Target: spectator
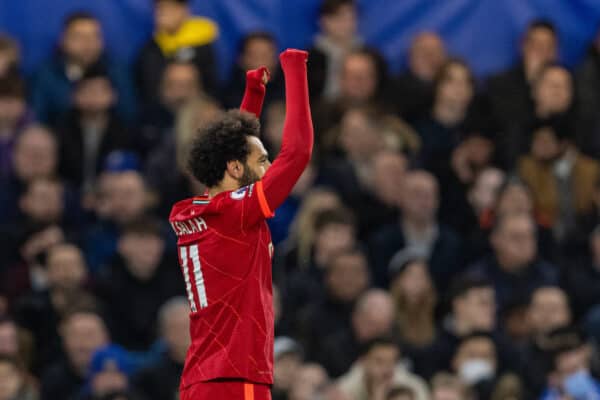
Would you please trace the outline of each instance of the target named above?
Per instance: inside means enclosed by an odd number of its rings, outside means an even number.
[[[145,171],[145,176],[150,188],[159,199],[159,212],[161,216],[168,216],[173,204],[183,198],[191,197],[196,193],[200,193],[204,190],[187,172],[185,164],[187,159],[190,141],[194,136],[200,127],[211,122],[222,113],[222,109],[211,99],[200,97],[198,99],[187,101],[177,113],[174,126],[172,131],[164,131],[161,141],[147,156]],[[164,176],[163,171],[173,169],[173,165],[178,168],[172,175]],[[280,216],[278,211],[276,217]]]
[[[83,288],[88,275],[82,251],[73,244],[64,243],[53,246],[47,251],[45,265],[47,284],[47,289],[40,291],[32,291],[22,296],[15,306],[15,315],[21,326],[29,331],[33,337],[35,345],[35,370],[37,371],[57,357],[60,353],[59,321],[67,309],[71,306],[68,302]]]
[[[554,286],[548,286],[539,288],[533,292],[529,306],[528,317],[529,324],[532,336],[536,338],[549,333],[553,330],[568,325],[572,322],[571,313],[569,306],[567,294],[561,288]]]
[[[555,286],[546,286],[539,288],[533,292],[527,308],[527,325],[528,335],[523,346],[522,355],[521,372],[530,394],[538,396],[546,385],[546,372],[548,365],[546,346],[547,338],[554,330],[572,324],[572,319],[567,296],[563,290]]]
[[[510,303],[520,299],[527,299],[537,287],[556,284],[558,279],[557,272],[554,266],[538,258],[534,220],[527,214],[520,213],[504,215],[497,221],[490,239],[493,250],[493,254],[481,260],[470,268],[470,272],[490,279],[494,283],[497,304],[501,310]]]
[[[321,339],[320,347],[324,350],[315,356],[315,360],[325,367],[330,376],[338,377],[347,371],[360,355],[360,349],[364,344],[377,337],[391,334],[394,328],[395,308],[391,296],[385,291],[374,289],[363,294],[356,303],[351,318],[351,330],[345,330],[330,334]]]
[[[289,393],[289,400],[311,400],[318,396],[319,394],[327,384],[329,380],[327,373],[322,366],[312,363],[304,363],[298,370],[296,377],[292,383]]]
[[[161,142],[171,135],[175,125],[177,116],[187,106],[195,100],[204,100],[206,96],[201,88],[198,71],[192,63],[186,62],[171,62],[165,66],[163,73],[160,79],[159,96],[145,107],[141,120],[139,134],[135,141],[135,148],[142,156],[147,157],[154,150],[158,150]]]
[[[167,346],[167,350],[163,357],[157,362],[144,368],[133,377],[133,387],[148,400],[171,400],[175,399],[179,391],[180,378],[190,342],[189,323],[189,303],[184,297],[176,297],[169,300],[160,307],[158,314],[159,331]]]
[[[577,69],[575,77],[576,89],[579,99],[578,103],[579,111],[578,115],[582,126],[586,126],[591,128],[584,132],[584,135],[579,134],[577,144],[584,152],[597,158],[600,154],[600,144],[598,137],[599,120],[597,115],[597,111],[600,107],[600,26],[589,47],[587,54],[582,62]]]
[[[431,381],[431,400],[467,400],[472,398],[466,385],[464,385],[460,379],[454,375],[443,372],[442,371],[434,376]]]
[[[441,220],[460,233],[469,235],[476,226],[473,217],[473,211],[468,201],[468,188],[475,183],[479,173],[487,168],[493,168],[495,149],[494,136],[489,132],[482,130],[473,130],[463,135],[463,139],[453,151],[449,160],[449,164],[437,172],[438,180],[441,184],[441,198],[439,215]]]
[[[434,82],[433,95],[433,100],[429,115],[415,124],[416,128],[420,135],[422,142],[422,147],[420,155],[420,162],[422,166],[438,175],[450,162],[450,156],[458,144],[462,133],[467,122],[468,113],[475,95],[475,79],[469,67],[465,62],[455,59],[449,59],[440,69]]]
[[[15,39],[6,34],[0,34],[0,79],[10,75],[19,70],[21,61],[21,53],[19,44]]]
[[[122,67],[106,56],[100,23],[96,17],[86,12],[74,12],[65,18],[59,46],[52,58],[42,64],[36,74],[32,87],[32,104],[37,118],[42,122],[53,124],[71,105],[71,95],[73,86],[84,76],[86,70],[97,64],[103,65],[106,70],[118,94],[117,110],[120,116],[128,121],[134,118],[135,110],[135,101],[133,89],[128,72]]]
[[[427,256],[430,273],[437,289],[443,291],[450,277],[457,272],[460,247],[459,239],[454,232],[436,222],[436,214],[438,206],[438,186],[435,178],[425,171],[417,170],[406,174],[402,186],[403,191],[400,200],[401,217],[398,223],[385,225],[372,235],[370,241],[370,250],[373,267],[374,281],[378,286],[387,287],[389,282],[387,272],[389,263],[393,255],[399,250],[408,246],[420,248]]]
[[[39,396],[38,392],[33,383],[29,381],[27,374],[24,368],[16,358],[5,355],[0,355],[0,400],[38,400]]]
[[[0,193],[0,205],[3,211],[0,217],[0,223],[5,223],[15,219],[18,214],[18,200],[30,182],[37,178],[50,178],[56,174],[58,159],[58,147],[54,135],[47,129],[39,125],[30,125],[16,138],[13,149],[11,174],[7,179],[2,181],[2,189]]]
[[[323,350],[318,347],[319,339],[329,334],[350,329],[350,324],[352,309],[356,301],[369,285],[369,268],[365,254],[356,249],[344,250],[333,256],[324,273],[324,293],[314,300],[307,307],[304,314],[300,318],[308,353],[314,357]]]
[[[474,277],[467,275],[461,275],[453,281],[448,294],[450,311],[447,316],[442,322],[441,332],[432,348],[428,364],[423,372],[423,376],[430,377],[437,371],[450,368],[451,360],[456,348],[462,339],[475,332],[486,332],[493,335],[496,329],[496,309],[494,288],[492,282],[480,277]],[[497,341],[499,336],[494,335]]]
[[[390,263],[389,271],[390,277],[390,292],[395,301],[396,309],[396,322],[398,326],[400,339],[404,353],[411,360],[416,371],[421,371],[429,362],[427,355],[429,348],[437,337],[434,311],[437,304],[437,295],[430,275],[425,253],[415,248],[407,247],[395,254]]]
[[[545,20],[533,20],[528,25],[521,41],[521,54],[522,58],[519,63],[510,69],[490,78],[487,84],[491,103],[495,118],[502,123],[505,130],[510,130],[513,124],[517,125],[527,120],[533,113],[533,106],[531,98],[532,84],[545,64],[556,61],[558,56],[558,35],[552,22]]]
[[[109,340],[108,332],[102,318],[94,311],[81,308],[69,312],[63,317],[60,328],[65,358],[56,362],[48,367],[41,380],[41,400],[60,399],[68,399],[77,395],[81,390],[90,371],[92,359],[95,351],[108,344]]]
[[[383,101],[385,86],[386,88],[387,72],[383,58],[377,51],[369,48],[362,48],[348,53],[343,61],[339,78],[339,95],[334,99],[313,104],[314,123],[317,132],[325,132],[339,123],[347,108],[351,106],[363,106],[374,105],[385,109],[385,106],[391,104]]]
[[[281,206],[277,210],[275,216],[267,221],[270,229],[274,245],[278,245],[288,238],[291,226],[300,208],[305,195],[310,189],[315,182],[316,177],[315,164],[309,164],[300,177],[289,196]]]
[[[262,66],[266,66],[270,72],[268,87],[264,101],[265,108],[275,101],[282,101],[284,98],[284,84],[283,75],[280,69],[277,56],[278,45],[275,38],[271,33],[262,31],[257,31],[246,34],[241,41],[239,56],[233,69],[223,96],[222,101],[226,108],[237,108],[241,103],[244,93],[246,81],[246,71],[258,68]]]
[[[142,98],[151,102],[159,97],[159,83],[169,62],[175,61],[188,63],[192,64],[200,75],[202,85],[209,94],[216,95],[217,72],[213,44],[218,39],[219,29],[215,22],[205,17],[192,17],[189,0],[154,0],[154,10],[155,28],[153,37],[143,46],[138,58],[136,68],[137,83]]]
[[[25,96],[25,90],[23,81],[17,75],[8,75],[4,77],[0,77],[0,181],[6,180],[10,177],[13,153],[16,139],[29,121]]]
[[[573,80],[570,72],[564,67],[558,64],[548,64],[541,67],[535,80],[531,82],[532,89],[533,110],[531,115],[526,120],[519,124],[514,124],[515,128],[506,132],[500,139],[499,147],[503,153],[502,158],[508,161],[507,165],[511,168],[521,155],[527,152],[534,132],[542,126],[560,123],[560,127],[564,132],[565,138],[570,137],[574,143],[583,129],[577,125]]]
[[[389,221],[397,220],[399,215],[399,204],[402,193],[401,192],[402,183],[408,167],[409,161],[403,154],[396,151],[384,150],[376,153],[370,161],[368,165],[368,172],[369,178],[364,180],[362,184],[368,185],[363,190],[363,201],[357,209],[357,213],[359,217],[360,229],[359,238],[366,238],[380,227]]]
[[[125,152],[113,152],[106,159],[103,172],[99,179],[99,194],[95,205],[95,209],[100,221],[90,228],[86,235],[84,249],[89,268],[94,273],[98,272],[105,264],[109,263],[117,251],[117,243],[124,226],[146,214],[150,207],[151,201],[145,181],[139,170],[139,160],[134,154]]]
[[[391,389],[387,392],[386,400],[415,400],[415,394],[413,390],[405,386],[396,386]]]
[[[414,392],[414,398],[418,400],[424,400],[429,398],[427,386],[418,376],[412,374],[398,364],[400,357],[400,351],[397,344],[393,340],[377,337],[364,344],[360,360],[352,368],[349,372],[339,378],[338,383],[341,390],[353,400],[385,400],[389,390],[396,385],[405,386]]]
[[[18,221],[16,226],[9,224],[3,234],[8,249],[12,249],[13,253],[4,254],[4,261],[11,270],[6,272],[5,282],[10,282],[10,286],[5,288],[7,292],[18,295],[21,290],[31,288],[38,289],[44,287],[45,282],[42,264],[39,260],[51,246],[72,236],[76,236],[77,206],[73,205],[68,210],[67,193],[61,182],[53,179],[44,179],[40,178],[31,182],[19,200],[19,204],[21,213],[18,219],[13,220],[13,225]]]
[[[334,188],[340,195],[345,203],[355,210],[360,219],[361,233],[373,228],[374,224],[383,218],[378,215],[381,206],[373,194],[375,190],[375,173],[374,169],[378,153],[386,151],[391,152],[403,152],[415,155],[419,147],[419,140],[417,134],[407,125],[397,118],[367,107],[349,107],[343,116],[340,125],[324,136],[323,156],[318,181],[323,184]],[[406,167],[406,160],[401,160],[395,164],[403,163],[402,170]],[[395,158],[404,158],[401,154]]]
[[[171,255],[165,252],[165,245],[159,221],[148,218],[141,218],[125,225],[118,240],[117,248],[118,255],[107,268],[100,274],[98,282],[98,294],[105,304],[111,318],[112,336],[115,342],[131,350],[143,351],[149,348],[155,340],[157,331],[155,317],[158,310],[163,303],[174,296],[182,294],[185,286],[179,268],[173,268],[169,260]]]
[[[291,338],[287,337],[277,337],[274,343],[274,383],[272,388],[273,400],[288,400],[288,394],[301,367],[303,358],[303,352],[301,346]]]
[[[8,317],[0,317],[0,354],[17,358],[28,371],[31,369],[34,350],[33,348],[34,342],[32,336],[25,330],[18,326],[16,322]]]
[[[61,175],[74,185],[82,188],[84,192],[89,192],[94,185],[97,175],[100,171],[102,163],[108,154],[112,151],[125,148],[129,145],[128,138],[128,132],[123,122],[114,113],[112,109],[117,100],[117,95],[105,70],[99,66],[88,68],[74,86],[73,105],[63,117],[57,128],[57,133],[60,145],[60,163],[59,168]]]
[[[517,376],[508,373],[501,376],[498,360],[497,348],[493,340],[489,335],[476,332],[463,338],[458,345],[452,361],[453,370],[457,373],[465,385],[468,385],[476,394],[478,399],[509,398],[523,399],[523,394],[522,385]]]
[[[81,392],[76,398],[78,400],[101,400],[115,398],[120,399],[122,395],[128,398],[134,397],[129,380],[134,369],[134,365],[128,354],[121,347],[114,345],[108,345],[96,350],[92,358],[89,374],[85,388]]]
[[[569,132],[559,122],[549,125],[542,125],[535,131],[533,135],[530,155],[521,158],[519,164],[519,174],[532,190],[536,212],[553,227],[554,235],[560,243],[571,237],[579,230],[578,222],[593,211],[594,206],[595,184],[600,178],[600,163],[582,154],[577,150],[568,136]]]
[[[397,78],[397,91],[403,95],[398,98],[400,102],[399,109],[403,117],[410,122],[415,122],[426,116],[427,112],[430,108],[433,101],[434,87],[435,79],[446,60],[446,52],[445,45],[441,37],[436,32],[423,32],[413,37],[408,50],[407,70]]]
[[[336,209],[332,210],[324,210],[315,216],[314,235],[314,242],[310,251],[310,261],[306,264],[284,266],[291,273],[285,281],[287,295],[285,301],[287,311],[295,315],[298,310],[309,302],[320,296],[323,290],[324,275],[327,267],[339,253],[350,250],[356,247],[356,227],[353,214],[344,209]],[[293,254],[290,254],[287,259],[294,262]]]
[[[505,215],[516,214],[527,214],[533,217],[536,223],[537,248],[541,257],[548,260],[555,260],[557,251],[553,235],[548,226],[550,225],[535,213],[533,197],[531,190],[524,182],[517,178],[513,177],[508,177],[498,189],[495,198],[493,209],[480,220],[480,226],[474,230],[471,234],[469,246],[470,250],[469,259],[474,259],[475,255],[481,258],[491,251],[489,238],[492,230],[498,219]]]
[[[0,354],[15,357],[19,356],[19,336],[18,328],[17,324],[13,320],[6,317],[0,317]]]
[[[540,399],[551,400],[564,398],[565,395],[573,399],[592,399],[600,396],[600,383],[590,374],[591,362],[591,346],[575,328],[558,328],[549,335],[549,346],[548,350],[551,354],[547,388]]]
[[[568,294],[573,307],[574,314],[578,319],[585,316],[598,307],[597,293],[600,288],[600,227],[597,227],[588,237],[587,244],[589,256],[570,261],[564,272],[564,286]]]
[[[507,180],[505,173],[500,169],[493,167],[486,167],[479,172],[471,185],[467,188],[465,197],[468,209],[462,217],[462,221],[456,228],[461,228],[462,234],[468,238],[468,245],[464,245],[465,251],[464,261],[468,264],[473,262],[484,256],[489,249],[488,236],[489,230],[493,223],[495,209],[500,192]]]
[[[471,225],[472,229],[470,233],[474,230],[481,230],[485,229],[489,226],[497,199],[501,188],[506,179],[505,173],[500,169],[492,167],[487,167],[478,173],[474,181],[470,186],[467,192],[467,200],[475,218],[475,223]]]
[[[358,49],[362,44],[362,40],[357,33],[357,11],[355,2],[351,0],[322,0],[319,10],[319,21],[320,32],[315,38],[313,47],[309,50],[311,61],[308,66],[309,86],[312,98],[317,99],[323,98],[330,100],[336,98],[339,94],[339,78],[344,58],[350,51]]]

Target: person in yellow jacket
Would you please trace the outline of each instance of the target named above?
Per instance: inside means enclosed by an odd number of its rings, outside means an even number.
[[[193,63],[198,68],[204,89],[208,94],[215,95],[217,78],[215,57],[213,50],[213,44],[219,36],[218,24],[208,18],[192,16],[188,0],[155,0],[154,16],[155,20],[155,28],[153,36],[143,47],[138,58],[136,68],[136,76],[140,94],[145,102],[152,103],[158,98],[159,87],[163,70],[169,62],[182,62]]]

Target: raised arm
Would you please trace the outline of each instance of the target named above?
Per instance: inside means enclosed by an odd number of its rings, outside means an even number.
[[[309,103],[309,97],[307,77],[307,64],[308,52],[298,50],[288,49],[280,55],[281,66],[284,72],[286,93],[286,115],[284,124],[281,151],[265,175],[261,183],[267,208],[272,212],[281,205],[289,194],[309,162],[313,146],[313,128]]]
[[[242,111],[246,111],[252,113],[258,117],[260,117],[261,112],[266,91],[266,84],[270,73],[266,67],[261,67],[257,69],[248,71],[246,72],[246,84],[244,96],[240,108]]]

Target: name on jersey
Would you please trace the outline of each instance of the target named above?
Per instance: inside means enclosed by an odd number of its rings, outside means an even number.
[[[170,223],[177,236],[189,235],[206,231],[209,228],[203,218],[198,217],[196,218],[192,218],[188,220],[182,221],[174,221]]]

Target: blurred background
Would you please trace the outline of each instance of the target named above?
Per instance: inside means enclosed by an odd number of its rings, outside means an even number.
[[[308,75],[316,142],[312,163],[270,223],[275,250],[273,267],[276,321],[274,400],[329,400],[600,399],[600,117],[600,3],[596,0],[449,0],[441,2],[374,0],[112,0],[0,1],[0,400],[175,400],[189,339],[188,305],[167,217],[173,203],[204,190],[186,171],[187,148],[198,129],[242,102],[246,71],[265,64],[272,72],[262,118],[262,139],[273,158],[278,154],[285,115],[284,83],[277,56],[286,47],[309,49]]]

